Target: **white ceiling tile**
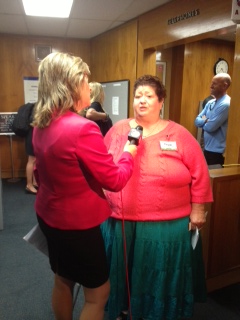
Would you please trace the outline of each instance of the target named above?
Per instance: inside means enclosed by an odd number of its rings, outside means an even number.
[[[67,28],[68,24],[68,19],[51,18],[41,17],[34,17],[28,16],[27,18],[26,16],[26,21],[29,33],[29,34],[34,35],[54,36],[59,37],[65,37],[66,35]]]
[[[20,0],[0,0],[0,13],[9,14],[24,14],[24,10],[23,8],[22,1]]]
[[[72,19],[69,25],[67,33],[67,36],[73,38],[91,38],[106,31],[111,24],[111,21],[88,20]]]
[[[27,34],[28,32],[28,31],[24,17],[19,15],[5,15],[0,13],[0,33],[21,34]],[[14,20],[14,24],[13,22]]]
[[[111,21],[116,19],[122,11],[125,11],[129,6],[132,2],[133,0],[98,0],[75,0],[72,10],[71,15],[72,18],[90,19],[99,20],[107,20]]]
[[[0,15],[1,19],[0,24],[0,33],[24,34],[29,35],[50,36],[78,38],[91,38],[115,27],[145,12],[150,10],[157,5],[159,6],[163,3],[168,2],[173,0],[74,0],[69,19],[52,18],[34,17],[25,15],[23,7],[22,0],[0,0]],[[25,20],[27,24],[23,24]]]
[[[159,7],[159,6],[171,1],[172,0],[144,0],[138,1],[140,0],[136,0],[132,1],[129,7],[124,11],[122,13],[120,12],[118,19],[124,20],[127,21],[136,17],[153,9]]]

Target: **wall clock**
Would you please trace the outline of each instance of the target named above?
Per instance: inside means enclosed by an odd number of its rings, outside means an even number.
[[[215,63],[214,68],[214,73],[215,75],[219,73],[227,73],[228,71],[228,63],[225,59],[221,58],[219,58],[219,60]]]

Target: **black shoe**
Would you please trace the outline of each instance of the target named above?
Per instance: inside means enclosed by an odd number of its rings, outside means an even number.
[[[36,195],[37,194],[37,190],[36,192],[31,191],[27,186],[25,189],[25,191],[27,194],[31,194]]]

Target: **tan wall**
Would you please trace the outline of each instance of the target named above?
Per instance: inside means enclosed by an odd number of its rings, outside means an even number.
[[[35,60],[35,44],[41,44],[52,46],[52,51],[60,51],[69,52],[82,57],[84,61],[90,64],[90,46],[89,41],[73,39],[69,40],[57,38],[29,37],[5,35],[0,35],[0,81],[1,85],[0,96],[0,112],[9,112],[16,111],[24,102],[23,77],[30,76],[38,76],[37,72],[38,64]],[[14,164],[14,173],[16,177],[25,175],[26,159],[24,140],[15,136],[14,135],[12,143],[12,156]],[[9,136],[0,136],[0,159],[2,175],[2,178],[8,177],[6,178],[12,177],[12,169]]]

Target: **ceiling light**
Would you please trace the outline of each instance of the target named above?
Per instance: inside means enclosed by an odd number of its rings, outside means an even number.
[[[22,0],[24,8],[26,15],[33,16],[51,17],[64,18],[68,18],[70,14],[71,9],[73,2],[73,0]]]

